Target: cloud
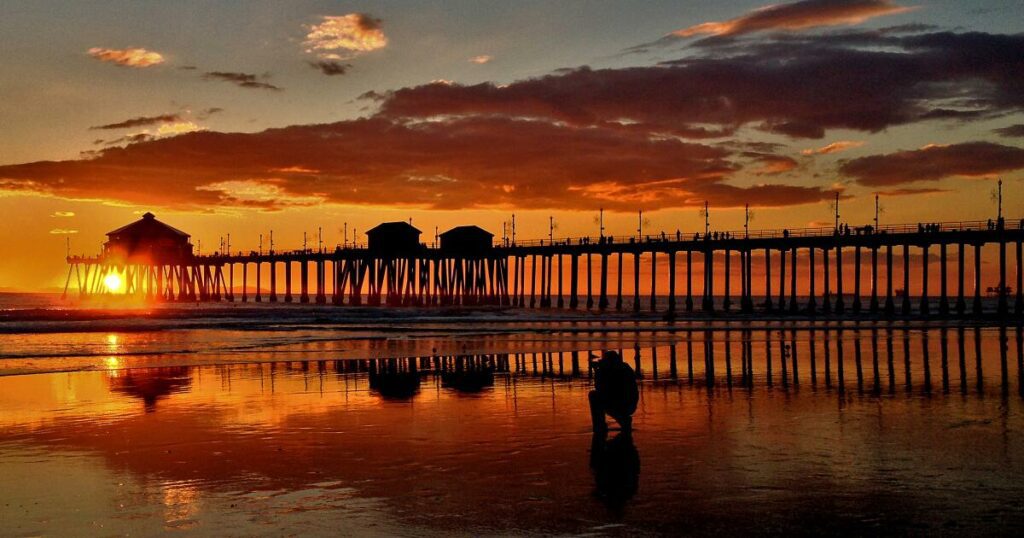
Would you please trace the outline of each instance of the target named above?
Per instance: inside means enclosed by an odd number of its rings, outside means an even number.
[[[161,124],[157,129],[156,134],[158,136],[175,136],[181,134],[203,130],[204,128],[190,121],[182,121],[178,122]]]
[[[884,197],[904,196],[913,195],[924,195],[951,192],[949,189],[933,188],[895,188],[897,189],[892,189],[876,191],[873,194]]]
[[[727,149],[673,139],[654,139],[641,132],[610,128],[578,128],[549,122],[490,117],[456,118],[442,121],[408,122],[377,117],[317,125],[303,125],[252,133],[198,132],[103,150],[95,158],[56,162],[40,162],[0,167],[0,183],[8,190],[40,192],[66,198],[108,199],[143,205],[195,208],[218,206],[254,206],[270,209],[299,204],[335,203],[389,206],[402,205],[446,209],[504,207],[633,210],[697,206],[707,199],[717,206],[765,205],[774,206],[810,203],[826,199],[830,193],[817,187],[770,184],[742,187],[728,181],[742,169]],[[445,181],[426,181],[422,178],[441,178]]]
[[[282,91],[282,88],[269,83],[260,81],[259,78],[269,78],[268,74],[258,78],[258,75],[235,72],[228,72],[214,71],[204,73],[203,78],[207,80],[217,80],[229,82],[244,88],[269,90],[274,91]]]
[[[836,153],[863,146],[866,142],[862,141],[849,141],[843,140],[828,144],[822,147],[802,150],[800,154],[807,155],[820,155]]]
[[[721,36],[731,36],[773,30],[797,31],[815,27],[859,24],[873,18],[907,12],[915,8],[898,6],[887,0],[804,0],[790,3],[771,5],[754,10],[736,18],[720,22],[707,22],[676,31],[670,34],[679,37],[689,37],[702,34]]]
[[[57,218],[67,218],[74,217],[76,213],[69,211],[56,211],[49,216]]]
[[[383,48],[389,43],[381,28],[381,20],[362,13],[353,13],[340,16],[323,16],[319,24],[309,26],[304,45],[307,53],[315,54],[323,60],[341,60],[348,59],[360,54]]]
[[[469,58],[469,62],[480,65],[490,63],[494,58],[490,55],[480,55]]]
[[[352,65],[333,60],[319,60],[308,62],[310,66],[320,71],[324,74],[330,76],[345,75]]]
[[[224,109],[219,107],[212,107],[201,110],[196,116],[198,120],[205,120],[214,115],[220,113],[224,111]]]
[[[89,55],[101,61],[113,63],[120,66],[139,68],[144,68],[165,63],[164,57],[159,53],[142,48],[112,49],[95,47],[88,50]]]
[[[1003,137],[1024,137],[1024,124],[1016,124],[1001,128],[993,129],[993,132]]]
[[[755,175],[775,175],[787,172],[797,168],[798,164],[795,160],[788,156],[759,154],[755,156],[757,164],[754,170]]]
[[[840,174],[855,180],[862,185],[875,186],[895,185],[920,181],[933,181],[953,176],[978,178],[987,177],[1024,168],[1024,149],[986,142],[968,142],[949,145],[929,145],[917,150],[903,151],[888,154],[863,157],[846,162],[840,168]]]
[[[49,233],[56,235],[70,235],[79,233],[79,231],[74,229],[55,228],[50,230]]]
[[[874,33],[781,36],[739,45],[724,53],[718,50],[698,51],[682,59],[653,66],[598,70],[582,67],[506,84],[429,84],[365,96],[379,101],[381,113],[390,117],[423,118],[482,114],[543,119],[583,126],[608,126],[690,138],[725,137],[745,126],[794,138],[823,138],[829,129],[846,129],[874,133],[890,127],[934,119],[934,110],[952,107],[973,113],[957,121],[988,118],[1024,110],[1024,72],[1018,63],[1024,55],[1024,35],[943,32],[915,35],[895,35]]]
[[[164,114],[154,116],[146,116],[133,118],[119,122],[108,124],[90,127],[90,130],[112,130],[142,127],[178,121],[181,119],[179,114],[174,113]]]

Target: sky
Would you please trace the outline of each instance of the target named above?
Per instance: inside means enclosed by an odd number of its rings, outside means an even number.
[[[995,180],[1003,179],[1005,214],[1021,216],[1024,140],[1024,5],[1014,1],[806,0],[775,4],[742,1],[686,2],[57,2],[7,0],[0,9],[0,189],[0,289],[37,290],[63,285],[65,253],[98,254],[105,233],[152,211],[212,252],[229,233],[232,250],[253,250],[273,229],[277,249],[301,247],[303,233],[332,247],[382,221],[412,219],[429,243],[435,230],[476,223],[497,234],[515,212],[518,238],[544,238],[554,216],[557,236],[598,235],[597,213],[604,208],[606,234],[635,234],[640,209],[648,232],[703,229],[701,209],[707,200],[713,229],[741,229],[746,203],[752,207],[754,228],[792,228],[829,225],[838,191],[842,221],[869,224],[879,195],[883,223],[983,220],[995,216]]]

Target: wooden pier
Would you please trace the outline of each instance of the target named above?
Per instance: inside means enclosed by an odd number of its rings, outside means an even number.
[[[325,305],[417,306],[482,305],[527,308],[620,311],[626,309],[623,267],[632,264],[631,311],[646,310],[672,316],[685,314],[760,313],[799,315],[939,316],[1024,313],[1022,290],[1022,246],[1024,222],[1001,220],[855,228],[820,228],[696,234],[558,239],[501,244],[479,251],[458,253],[420,245],[398,252],[362,247],[239,254],[190,255],[172,263],[121,262],[108,256],[70,256],[65,294],[76,294],[83,299],[112,293],[103,283],[113,273],[125,284],[120,293],[155,301],[310,303]],[[983,251],[997,251],[998,267],[983,271]],[[658,267],[667,264],[667,293],[659,293]],[[913,298],[909,292],[913,273],[917,272],[920,292]],[[988,294],[982,280],[983,273],[999,282]],[[642,283],[641,259],[647,259],[651,270]],[[694,266],[699,268],[700,297],[695,296]],[[754,293],[754,274],[764,279],[760,292]],[[996,295],[993,308],[986,308],[985,295]],[[862,270],[869,274],[868,290],[862,289]],[[853,259],[853,281],[843,274]],[[953,270],[955,287],[949,285],[948,272]],[[929,279],[937,277],[939,286],[929,287]],[[291,287],[297,270],[299,289]],[[893,267],[897,255],[902,261],[901,268]],[[893,286],[902,281],[902,294]]]

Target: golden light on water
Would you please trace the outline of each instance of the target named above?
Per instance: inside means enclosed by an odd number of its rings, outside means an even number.
[[[121,278],[118,274],[114,273],[109,273],[104,279],[104,284],[108,291],[115,293],[120,291],[122,287],[123,283]]]

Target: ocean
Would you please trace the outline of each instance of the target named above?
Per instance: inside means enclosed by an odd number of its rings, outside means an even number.
[[[385,309],[261,304],[96,310],[65,305],[55,295],[0,295],[0,522],[8,535],[153,534],[171,531],[205,535],[331,534],[409,536],[437,535],[1016,534],[1024,530],[1024,463],[1016,456],[1024,447],[1024,333],[1018,324],[934,321],[892,322],[767,319],[665,320],[653,313],[641,317],[507,309]],[[594,387],[589,355],[616,349],[637,374],[640,397],[631,434],[594,435],[586,395]]]

